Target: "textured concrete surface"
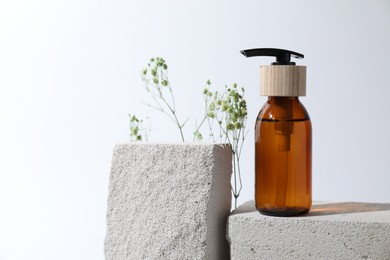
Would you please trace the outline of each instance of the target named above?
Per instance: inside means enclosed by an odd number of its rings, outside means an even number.
[[[285,218],[264,216],[257,212],[252,200],[238,207],[229,217],[228,224],[228,239],[231,246],[231,260],[262,259],[390,259],[390,204],[356,203],[351,202],[343,203],[319,203],[314,205],[311,212],[307,216]]]
[[[229,146],[213,144],[172,144],[128,143],[117,145],[114,149],[110,179],[107,218],[107,232],[105,242],[105,256],[107,260],[137,259],[229,259],[229,246],[226,239],[226,224],[231,206],[231,192],[230,188],[231,166],[231,151]]]

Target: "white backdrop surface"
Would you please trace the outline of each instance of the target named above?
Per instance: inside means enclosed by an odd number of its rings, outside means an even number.
[[[45,1],[1,0],[0,7],[0,260],[45,259],[103,259],[103,243],[105,232],[105,210],[112,148],[116,143],[128,141],[128,112],[151,117],[152,129],[150,141],[180,141],[176,128],[168,119],[143,105],[142,101],[149,101],[140,78],[140,71],[152,56],[163,56],[168,63],[171,83],[176,96],[179,117],[191,116],[186,132],[189,140],[194,124],[193,118],[203,115],[202,90],[206,80],[210,79],[216,89],[235,82],[245,87],[249,113],[248,127],[250,131],[244,147],[242,203],[253,198],[253,129],[256,115],[267,98],[259,96],[259,64],[269,64],[273,59],[263,58],[246,59],[238,53],[241,49],[259,47],[273,47],[290,49],[305,54],[305,59],[296,62],[308,66],[307,97],[301,98],[311,117],[314,131],[313,140],[313,188],[315,200],[346,201],[390,202],[390,153],[389,86],[390,64],[390,1],[184,1],[100,1],[76,0]]]

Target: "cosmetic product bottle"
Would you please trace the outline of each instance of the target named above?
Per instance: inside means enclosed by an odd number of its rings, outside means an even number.
[[[312,201],[312,129],[309,115],[299,98],[306,95],[306,66],[296,66],[295,62],[291,62],[291,57],[298,58],[304,58],[302,54],[287,50],[266,48],[260,48],[240,51],[245,57],[260,56],[275,56],[277,60],[270,65],[260,66],[260,94],[269,98],[261,109],[256,120],[255,131],[255,202],[257,210],[262,214],[274,216],[293,216],[305,214],[310,210]]]

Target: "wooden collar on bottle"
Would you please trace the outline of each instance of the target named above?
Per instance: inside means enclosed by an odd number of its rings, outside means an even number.
[[[284,65],[264,65],[260,67],[260,96],[306,96],[306,66]]]

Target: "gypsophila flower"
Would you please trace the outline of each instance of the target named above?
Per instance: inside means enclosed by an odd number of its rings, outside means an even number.
[[[152,96],[153,104],[148,104],[148,106],[157,110],[165,114],[175,123],[179,130],[181,138],[183,142],[185,141],[183,132],[183,128],[188,120],[188,117],[183,123],[177,116],[174,97],[172,89],[169,82],[168,75],[168,67],[164,59],[160,57],[151,58],[146,69],[142,71],[142,75],[141,76],[146,88],[147,92]]]
[[[168,85],[168,81],[166,80],[162,80],[162,82],[161,82],[163,86],[167,86]]]
[[[130,123],[129,127],[130,129],[130,137],[131,141],[140,140],[142,140],[142,137],[139,132],[140,129],[139,126],[141,122],[142,124],[142,120],[140,120],[134,115],[129,114],[130,120],[129,119]]]
[[[232,192],[235,199],[235,204],[237,207],[237,199],[240,194],[242,187],[240,168],[240,159],[243,143],[247,133],[245,129],[247,117],[247,109],[246,102],[244,98],[244,88],[239,88],[235,82],[230,87],[226,86],[222,92],[215,91],[211,91],[211,81],[207,80],[203,89],[202,89],[204,101],[204,116],[198,125],[195,120],[195,131],[192,132],[193,140],[203,140],[201,129],[203,125],[207,125],[209,129],[209,133],[208,138],[214,142],[226,142],[230,144],[232,151],[233,173],[232,188]],[[183,121],[178,119],[172,88],[168,76],[168,66],[163,58],[160,57],[150,58],[146,68],[141,71],[141,76],[146,88],[152,99],[152,104],[148,104],[148,106],[160,111],[171,119],[179,129],[180,135],[183,142],[185,141],[183,129],[189,118]],[[143,134],[144,128],[142,124],[144,122],[133,115],[130,116],[130,137],[132,141],[143,140]]]
[[[237,207],[237,199],[240,194],[242,187],[240,168],[240,157],[243,143],[247,133],[245,129],[247,118],[246,102],[244,98],[244,87],[238,90],[236,82],[230,87],[225,86],[225,91],[220,94],[217,92],[213,93],[209,90],[210,82],[206,82],[207,86],[203,91],[207,111],[206,115],[210,131],[212,131],[213,123],[215,119],[220,128],[220,141],[226,141],[232,146],[233,162],[233,173],[234,185],[232,185],[232,192],[235,199],[235,204]],[[214,134],[210,134],[210,135],[214,142]]]
[[[153,76],[157,76],[157,67],[154,67],[151,71],[151,73]]]

